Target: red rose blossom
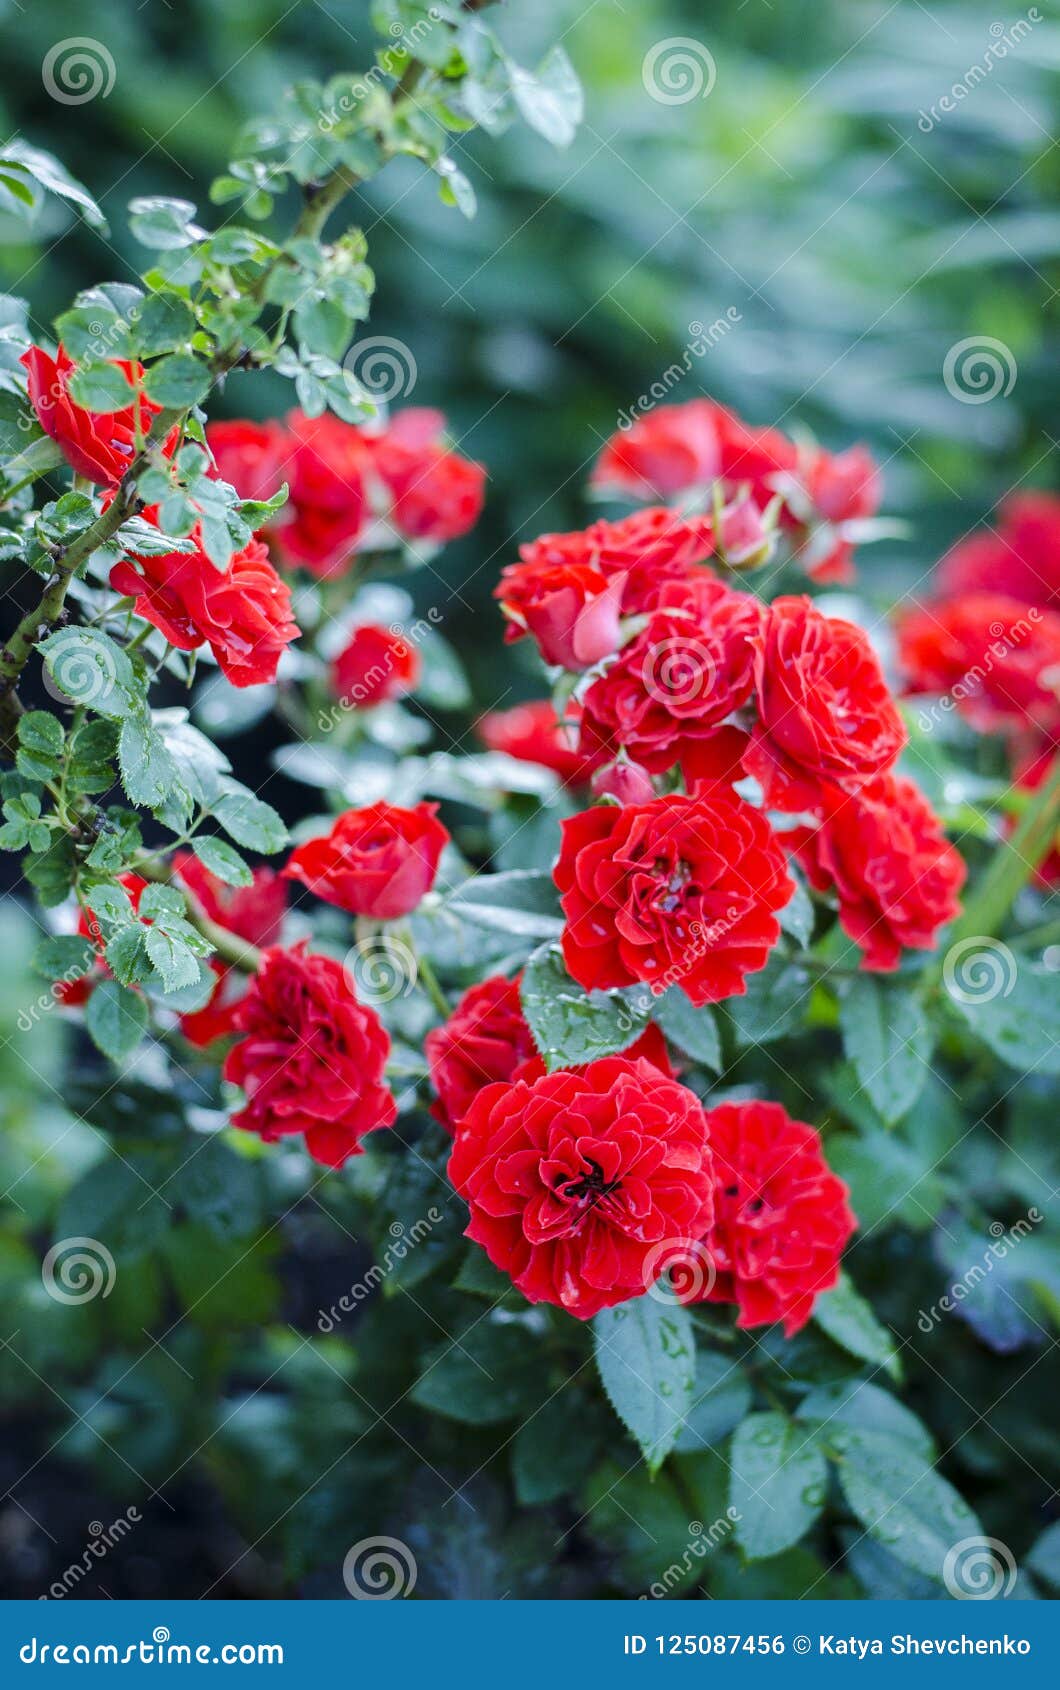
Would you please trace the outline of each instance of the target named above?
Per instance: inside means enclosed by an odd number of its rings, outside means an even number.
[[[660,589],[668,583],[686,581],[714,550],[713,522],[707,515],[685,515],[662,506],[651,506],[618,521],[600,520],[584,530],[545,534],[519,548],[520,560],[527,565],[560,567],[565,565],[590,567],[608,578],[622,578],[622,613],[635,615],[653,607]]]
[[[385,432],[374,440],[371,447],[372,468],[390,496],[389,521],[405,539],[441,544],[460,537],[472,529],[483,509],[486,468],[447,448],[442,441],[446,419],[437,411],[413,408],[395,415]]]
[[[476,1094],[487,1084],[509,1080],[519,1066],[537,1055],[533,1037],[522,1013],[519,975],[511,980],[495,975],[471,987],[459,1001],[446,1023],[426,1034],[425,1050],[432,1083],[438,1095],[432,1113],[451,1130],[463,1118]]]
[[[361,430],[328,413],[313,419],[296,410],[286,417],[288,436],[285,474],[289,487],[289,499],[275,530],[275,541],[284,560],[321,578],[344,572],[350,566],[366,515],[365,475],[370,465],[370,448]]]
[[[160,630],[171,644],[186,652],[207,643],[226,678],[238,688],[274,681],[282,652],[301,632],[292,618],[290,591],[272,566],[264,543],[253,539],[219,571],[201,551],[131,559],[123,556],[110,571],[110,584],[116,591],[136,597],[135,612]]]
[[[346,707],[368,708],[399,697],[413,689],[419,680],[421,669],[419,656],[414,646],[399,634],[376,624],[363,624],[353,630],[349,643],[335,660],[332,669],[332,683],[336,695]]]
[[[841,1254],[858,1223],[847,1202],[848,1188],[825,1163],[818,1134],[810,1125],[791,1119],[780,1105],[766,1101],[728,1102],[706,1112],[714,1167],[715,1221],[702,1240],[715,1274],[696,1300],[739,1304],[738,1328],[745,1329],[782,1320],[789,1339],[809,1321],[817,1296],[836,1286]]]
[[[327,836],[311,840],[294,851],[282,873],[287,878],[296,879],[321,898],[353,914],[380,920],[394,920],[410,914],[433,884],[442,850],[451,836],[436,818],[437,803],[419,803],[413,810],[380,803],[342,813]]]
[[[471,1209],[467,1234],[532,1302],[547,1301],[582,1319],[643,1293],[656,1275],[657,1245],[700,1237],[712,1220],[711,1163],[704,1111],[695,1095],[644,1060],[609,1057],[577,1070],[487,1086],[476,1095],[459,1128],[449,1164],[449,1179]]]
[[[1060,731],[1060,613],[993,593],[970,593],[951,601],[912,610],[899,623],[899,655],[912,691],[943,694],[980,731],[1029,728],[1039,734],[1051,735]]]
[[[943,602],[968,593],[994,593],[1033,604],[1060,609],[1060,496],[1037,491],[1010,495],[1000,506],[997,528],[978,532],[954,546],[940,564],[934,581]]]
[[[569,974],[586,989],[618,987],[644,981],[658,994],[676,983],[696,1005],[745,993],[745,976],[763,967],[781,931],[775,913],[786,906],[794,892],[780,845],[765,815],[723,787],[706,787],[694,797],[675,795],[620,809],[606,804],[564,820],[561,852],[554,873],[567,923],[561,945]]]
[[[653,774],[673,766],[689,745],[712,737],[727,717],[747,702],[753,687],[755,642],[761,616],[759,601],[704,574],[693,584],[672,584],[661,589],[657,607],[642,630],[583,694],[580,749],[612,756],[622,750]]]
[[[592,473],[591,485],[640,497],[669,497],[693,487],[707,485],[721,474],[721,454],[717,424],[718,407],[708,400],[694,400],[682,405],[660,406],[609,438]]]
[[[31,346],[19,359],[27,371],[29,401],[45,434],[58,444],[72,470],[97,484],[115,486],[121,479],[135,455],[137,418],[142,437],[161,408],[130,384],[128,405],[114,412],[96,414],[77,404],[69,395],[69,381],[77,366],[60,344],[55,359],[38,346]],[[131,384],[142,382],[144,371],[141,364],[118,359],[108,361],[123,372]]]
[[[244,1088],[247,1104],[232,1116],[232,1124],[269,1142],[291,1134],[303,1133],[309,1154],[326,1166],[337,1167],[362,1150],[361,1139],[372,1129],[391,1126],[396,1116],[396,1102],[384,1083],[384,1070],[391,1043],[375,1011],[359,1002],[341,964],[329,957],[307,953],[304,943],[290,950],[269,949],[234,1019],[241,1037],[225,1058],[224,1079]]]
[[[885,971],[898,966],[902,948],[933,949],[939,929],[956,917],[966,868],[958,852],[946,841],[941,824],[925,798],[910,780],[886,773],[854,796],[826,788],[821,826],[800,828],[787,836],[815,890],[837,892],[840,926],[864,950],[862,968]]]
[[[265,501],[279,491],[287,478],[288,437],[281,425],[274,421],[259,423],[243,420],[213,422],[206,427],[206,441],[215,461],[217,476],[234,487],[240,499]]]
[[[483,744],[489,749],[521,761],[536,763],[555,772],[567,786],[586,784],[600,761],[598,755],[586,756],[575,748],[576,732],[559,721],[551,704],[546,700],[536,700],[516,705],[504,711],[490,713],[479,719],[475,729]],[[568,716],[577,714],[569,705]]]
[[[761,783],[767,806],[784,810],[812,809],[820,802],[822,786],[830,784],[854,791],[894,765],[907,737],[877,659],[864,631],[847,621],[823,615],[807,597],[786,596],[774,600],[763,619],[756,664],[757,721],[743,759],[744,769]]]
[[[607,576],[589,563],[544,564],[523,562],[505,567],[494,594],[500,601],[507,620],[506,637],[510,642],[528,633],[535,639],[544,662],[573,671],[588,668],[616,650],[620,640],[620,623],[624,575]]]

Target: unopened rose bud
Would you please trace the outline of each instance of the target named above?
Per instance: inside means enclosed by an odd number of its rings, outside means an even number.
[[[616,761],[597,771],[591,782],[592,792],[598,797],[612,797],[621,805],[643,804],[651,801],[656,795],[651,779],[647,772],[635,763]]]

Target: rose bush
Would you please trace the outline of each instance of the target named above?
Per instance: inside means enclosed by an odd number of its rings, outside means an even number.
[[[1048,500],[1011,501],[996,530],[949,554],[942,603],[928,595],[898,618],[896,664],[879,617],[848,589],[883,495],[879,468],[856,442],[835,452],[703,398],[657,408],[605,441],[589,485],[623,506],[575,531],[523,537],[497,565],[495,625],[533,698],[479,711],[444,633],[446,597],[417,617],[403,577],[473,529],[489,496],[488,468],[463,452],[439,411],[379,406],[348,368],[373,287],[361,231],[327,232],[350,187],[402,154],[435,171],[445,201],[471,211],[474,193],[445,145],[488,110],[489,129],[517,114],[562,145],[581,113],[577,82],[559,49],[531,73],[467,6],[439,10],[428,51],[292,96],[214,187],[238,211],[211,232],[186,201],[134,201],[133,230],[153,254],[141,282],[86,288],[40,346],[16,320],[6,333],[4,375],[20,446],[4,458],[2,554],[26,603],[0,654],[5,848],[18,854],[44,929],[35,964],[80,1042],[69,1096],[94,1133],[91,1164],[46,1221],[57,1240],[97,1238],[141,1300],[98,1313],[124,1343],[154,1342],[204,1304],[217,1349],[195,1363],[238,1393],[236,1341],[278,1319],[277,1231],[331,1226],[345,1277],[372,1290],[346,1331],[294,1310],[297,1344],[340,1382],[319,1435],[349,1434],[349,1506],[336,1517],[297,1496],[264,1523],[301,1567],[340,1566],[352,1534],[421,1529],[407,1452],[462,1481],[472,1452],[532,1530],[581,1522],[601,1589],[638,1593],[617,1515],[658,1510],[669,1546],[687,1492],[705,1520],[730,1506],[739,1516],[710,1588],[723,1593],[750,1561],[774,1595],[841,1562],[834,1593],[940,1590],[951,1546],[981,1529],[958,1488],[971,1470],[895,1395],[920,1358],[891,1308],[951,1263],[940,1240],[993,1214],[992,1171],[1009,1211],[1028,1185],[991,1151],[966,1187],[951,1100],[973,1087],[976,1110],[1021,1161],[1012,1087],[1057,1069],[1060,1028],[1044,907],[1059,815],[1060,650]],[[293,382],[295,405],[266,422],[212,416],[225,379],[264,369]],[[221,1406],[211,1427],[270,1490],[268,1435]],[[1012,1282],[1043,1331],[1058,1306],[1047,1257],[1030,1251]],[[990,1351],[1037,1340],[991,1306],[970,1325]],[[269,719],[271,760],[239,762],[242,729]],[[301,202],[292,230],[259,227],[288,188]],[[983,998],[983,958],[1013,975]]]

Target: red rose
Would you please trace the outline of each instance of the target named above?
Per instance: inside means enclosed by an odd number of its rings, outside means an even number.
[[[957,916],[966,870],[960,855],[945,839],[942,826],[925,798],[909,780],[887,773],[854,796],[826,789],[821,826],[800,828],[787,836],[815,890],[837,892],[840,925],[864,952],[862,968],[885,971],[897,967],[902,948],[933,949],[938,930]]]
[[[620,758],[595,771],[590,784],[594,797],[612,797],[621,805],[649,803],[656,795],[651,776],[647,771],[638,765]]]
[[[764,814],[721,786],[687,797],[675,795],[620,809],[606,804],[564,820],[561,852],[554,873],[567,923],[561,945],[570,976],[587,989],[624,986],[644,980],[656,994],[677,983],[693,1003],[701,1004],[745,993],[745,975],[763,967],[781,931],[775,913],[786,906],[794,891],[779,842]]]
[[[777,429],[748,425],[733,412],[717,405],[715,422],[719,440],[720,472],[729,494],[746,485],[757,503],[763,508],[796,469],[799,455],[794,444]]]
[[[807,597],[781,597],[773,601],[764,617],[756,662],[756,687],[759,718],[743,757],[744,769],[761,783],[767,806],[784,810],[812,809],[820,802],[822,786],[830,784],[854,791],[893,765],[907,738],[877,659],[863,630],[846,621],[824,616]]]
[[[282,426],[274,421],[260,423],[238,420],[212,423],[206,427],[206,440],[215,461],[217,476],[234,487],[241,499],[266,501],[282,487],[287,477],[288,438]]]
[[[727,567],[734,570],[753,570],[764,566],[771,558],[775,549],[777,537],[776,525],[767,520],[762,511],[750,495],[743,494],[723,508],[720,514],[718,553]]]
[[[522,1012],[519,976],[511,980],[496,975],[472,987],[464,994],[446,1023],[426,1034],[425,1049],[431,1080],[438,1097],[432,1112],[450,1131],[463,1118],[476,1094],[487,1084],[509,1080],[521,1064],[536,1057],[536,1047]]]
[[[997,529],[981,531],[958,543],[943,559],[935,576],[940,599],[946,600],[968,593],[995,593],[1032,604],[1060,608],[1060,496],[1045,492],[1030,492],[1012,495],[1001,504]]]
[[[582,1319],[643,1293],[657,1276],[658,1245],[701,1237],[712,1217],[711,1164],[704,1111],[694,1094],[645,1061],[611,1056],[576,1071],[562,1071],[533,1080],[489,1085],[477,1094],[459,1128],[449,1164],[449,1178],[471,1209],[466,1235],[483,1246],[494,1265],[510,1276],[527,1300],[549,1302]]]
[[[761,616],[760,603],[750,595],[734,592],[705,574],[693,585],[672,584],[659,590],[658,607],[639,634],[619,654],[583,696],[580,747],[589,754],[598,749],[611,757],[621,750],[654,774],[672,766],[690,744],[712,737],[727,717],[746,703],[753,688],[755,640]]]
[[[751,1101],[722,1104],[706,1113],[714,1167],[715,1220],[702,1241],[717,1276],[696,1300],[739,1304],[738,1328],[745,1329],[782,1320],[786,1337],[791,1337],[809,1321],[816,1297],[837,1284],[841,1253],[858,1223],[847,1202],[848,1187],[826,1167],[818,1134],[810,1125],[791,1119],[779,1104]]]
[[[899,622],[899,654],[912,691],[942,693],[979,731],[1025,727],[1049,736],[1060,730],[1060,613],[992,593],[971,593],[948,602],[911,611]]]
[[[879,469],[867,447],[858,444],[837,455],[819,448],[812,455],[803,473],[803,483],[816,512],[824,519],[834,524],[871,517],[878,510],[882,494],[882,485]]]
[[[372,443],[372,468],[391,498],[390,521],[404,538],[441,544],[462,536],[474,526],[483,508],[486,468],[448,449],[440,442],[446,420],[436,411],[413,409],[397,414],[384,434]]]
[[[694,400],[685,404],[660,407],[633,422],[629,428],[612,435],[600,456],[591,477],[591,485],[639,497],[669,497],[693,487],[708,485],[721,474],[721,454],[717,423],[719,408],[708,400]]]
[[[274,681],[282,652],[301,632],[292,618],[290,591],[271,564],[264,543],[254,540],[231,558],[225,570],[218,570],[201,551],[131,559],[124,557],[110,571],[110,585],[118,592],[136,597],[135,612],[161,630],[170,643],[186,652],[207,643],[224,674],[236,688]]]
[[[551,704],[544,699],[515,705],[506,711],[490,713],[479,719],[475,729],[486,748],[521,761],[536,763],[555,772],[568,785],[586,784],[599,761],[599,756],[585,756],[573,746],[577,734],[559,721]]]
[[[145,435],[160,407],[130,385],[128,406],[106,414],[96,414],[75,403],[68,391],[70,377],[77,367],[60,344],[55,360],[39,346],[31,346],[19,359],[27,371],[29,400],[44,432],[58,444],[72,470],[97,484],[113,486],[120,481],[135,454],[137,417],[141,435]],[[131,384],[141,382],[144,374],[142,365],[122,360],[108,360],[124,373]]]
[[[624,575],[607,576],[588,563],[541,564],[523,562],[505,567],[494,596],[500,599],[507,621],[507,640],[512,641],[528,633],[536,640],[544,662],[575,671],[588,668],[617,649],[620,639],[620,623]]]
[[[286,472],[290,496],[274,535],[283,558],[293,566],[302,566],[318,578],[345,572],[353,558],[366,516],[365,475],[370,467],[370,447],[361,430],[329,414],[312,419],[295,410],[287,416],[288,434]]]
[[[337,820],[329,834],[300,846],[291,856],[282,874],[301,882],[316,895],[354,915],[393,921],[410,913],[432,886],[442,851],[451,835],[436,818],[437,804],[421,803],[411,810],[380,802],[365,808],[346,811]]]
[[[652,607],[663,585],[687,580],[714,549],[713,523],[708,516],[684,515],[663,506],[651,506],[618,521],[600,520],[585,530],[546,534],[518,549],[521,562],[538,567],[572,565],[591,567],[608,578],[622,577],[622,609],[625,614],[638,614]]]
[[[309,1153],[319,1162],[335,1168],[362,1151],[361,1140],[368,1131],[394,1124],[396,1104],[383,1079],[390,1041],[375,1011],[359,1002],[341,964],[329,957],[307,953],[304,943],[290,950],[268,949],[234,1021],[242,1037],[224,1059],[224,1078],[245,1089],[247,1104],[232,1117],[232,1124],[271,1142],[285,1135],[303,1133]]]
[[[332,682],[335,693],[345,706],[367,708],[399,697],[413,689],[420,678],[421,666],[418,654],[410,642],[387,628],[373,624],[364,624],[354,629],[348,644],[335,661],[332,670]]]
[[[254,867],[252,884],[247,887],[235,887],[228,885],[207,869],[195,855],[189,852],[178,852],[174,855],[173,866],[181,882],[192,894],[206,917],[255,946],[269,946],[278,938],[286,910],[286,888],[281,875],[267,866]]]

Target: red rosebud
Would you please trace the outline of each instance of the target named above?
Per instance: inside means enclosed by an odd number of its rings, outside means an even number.
[[[303,944],[289,950],[269,949],[234,1020],[241,1037],[225,1058],[223,1077],[244,1089],[248,1101],[232,1118],[232,1125],[258,1134],[266,1143],[291,1134],[303,1133],[309,1153],[319,1162],[335,1168],[362,1151],[361,1141],[367,1132],[394,1124],[396,1103],[383,1081],[390,1042],[376,1012],[358,1001],[343,967],[330,957],[309,954]]]
[[[997,529],[978,532],[957,544],[942,560],[935,579],[940,599],[944,601],[965,594],[991,593],[1060,610],[1060,497],[1047,491],[1012,494],[1000,507]]]
[[[643,1293],[656,1278],[661,1245],[701,1236],[712,1218],[711,1163],[704,1112],[695,1095],[644,1060],[609,1057],[577,1070],[487,1086],[478,1092],[459,1127],[449,1165],[449,1178],[470,1207],[467,1236],[481,1244],[496,1267],[508,1274],[529,1301],[551,1303],[582,1319]]]
[[[288,437],[279,423],[270,421],[261,424],[244,420],[210,423],[206,430],[206,441],[215,461],[217,477],[233,486],[241,499],[266,501],[281,489],[287,478]]]
[[[592,792],[597,798],[612,797],[621,805],[649,803],[656,795],[651,777],[648,772],[636,764],[626,761],[615,761],[598,770],[593,776],[591,783]]]
[[[753,685],[755,641],[761,617],[760,604],[753,596],[732,591],[705,573],[693,584],[671,584],[660,589],[657,607],[644,627],[589,688],[582,699],[581,750],[613,756],[621,750],[654,774],[670,767],[692,746],[713,736],[727,717],[749,700]]]
[[[774,600],[764,615],[756,660],[756,689],[759,718],[743,758],[744,769],[761,783],[767,806],[784,810],[814,809],[821,801],[822,787],[829,784],[855,791],[892,766],[906,741],[905,730],[866,634],[852,623],[824,616],[808,598],[787,596]]]
[[[777,535],[775,524],[768,526],[759,507],[748,495],[744,495],[723,508],[720,520],[719,555],[728,567],[735,570],[761,568],[771,559],[775,548]]]
[[[561,852],[554,873],[567,923],[561,945],[569,974],[586,989],[618,987],[644,981],[656,995],[677,984],[694,1004],[702,1004],[745,993],[745,976],[763,967],[781,932],[775,913],[786,906],[794,891],[779,842],[764,814],[721,786],[690,797],[672,795],[620,809],[604,805],[564,820]]]
[[[421,673],[420,658],[414,646],[402,636],[384,627],[373,624],[364,624],[354,629],[348,644],[335,661],[332,670],[332,684],[336,695],[347,708],[368,708],[399,697],[415,688]]]
[[[301,632],[292,618],[290,590],[274,570],[263,542],[254,540],[231,558],[225,570],[218,570],[201,551],[119,560],[110,571],[110,584],[116,591],[136,597],[135,612],[158,628],[172,645],[186,651],[208,644],[223,673],[236,688],[274,681],[282,652]]]
[[[970,593],[951,602],[912,610],[899,621],[899,657],[912,691],[946,694],[949,706],[964,715],[978,730],[1025,729],[1051,736],[1060,731],[1060,613],[993,593]]]
[[[507,636],[510,641],[528,632],[537,643],[544,662],[575,671],[588,668],[617,649],[620,639],[620,623],[624,575],[606,576],[589,564],[543,565],[523,562],[505,567],[495,593],[508,620]]]
[[[115,412],[96,414],[77,404],[69,395],[69,379],[77,367],[60,344],[55,360],[39,346],[31,346],[19,359],[27,371],[29,400],[44,432],[58,444],[72,470],[99,485],[116,486],[128,468],[136,451],[137,418],[142,438],[161,407],[133,388],[143,380],[144,370],[141,364],[116,359],[108,361],[123,371],[130,383],[128,405]]]
[[[399,919],[413,911],[433,884],[442,850],[451,836],[436,818],[438,804],[421,803],[411,810],[380,803],[342,813],[327,836],[309,841],[294,851],[282,873],[287,878],[296,879],[320,897],[354,915],[383,920]]]
[[[956,850],[946,841],[941,824],[925,798],[909,780],[886,773],[854,796],[826,788],[821,826],[800,828],[786,836],[816,890],[837,892],[841,927],[864,950],[862,968],[885,971],[898,966],[902,948],[933,949],[939,929],[956,917],[959,910],[958,894],[966,877],[965,865]]]
[[[828,1169],[816,1130],[791,1118],[779,1104],[751,1101],[722,1104],[706,1113],[714,1169],[715,1221],[702,1240],[713,1270],[707,1285],[694,1300],[739,1304],[738,1328],[744,1329],[783,1320],[785,1335],[791,1337],[809,1321],[817,1297],[837,1284],[841,1254],[858,1223],[847,1202],[848,1187]]]
[[[600,760],[599,756],[585,756],[574,747],[575,733],[558,720],[551,704],[544,699],[515,705],[506,711],[490,713],[479,719],[475,729],[486,748],[520,760],[538,764],[553,771],[569,786],[587,783]]]
[[[866,446],[858,444],[841,453],[833,454],[820,447],[813,453],[803,472],[803,480],[807,494],[817,513],[828,522],[836,523],[871,517],[878,510],[882,495],[882,482],[879,469]]]

